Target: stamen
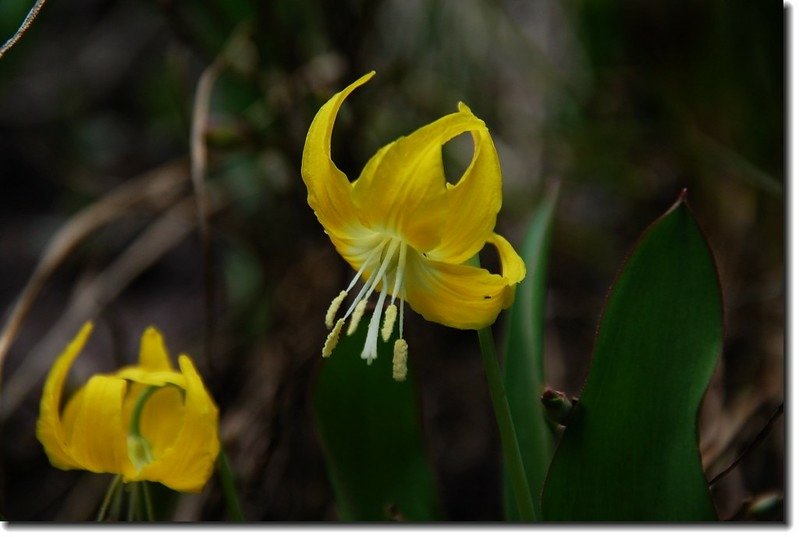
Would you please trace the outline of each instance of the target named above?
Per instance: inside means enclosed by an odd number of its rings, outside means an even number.
[[[392,362],[393,368],[393,378],[397,381],[404,381],[407,376],[408,343],[404,339],[400,338],[395,341],[394,346],[393,358]]]
[[[343,301],[347,295],[347,291],[341,291],[338,296],[334,298],[329,307],[326,314],[325,319],[325,324],[329,331],[333,327],[336,314]]]
[[[378,274],[373,272],[358,293],[346,312],[344,316],[345,319],[349,317],[362,299],[368,299],[372,289],[371,284],[376,281]],[[371,262],[372,259],[376,253],[381,254],[385,244],[390,239],[385,239],[369,256],[367,260],[362,266],[358,273],[347,288],[347,292],[354,286],[360,276]]]
[[[345,292],[349,292],[355,285],[367,267],[371,265],[373,259],[381,253],[386,243],[391,239],[388,238],[384,238],[377,247],[373,248],[367,258],[363,263],[358,271],[347,287]]]
[[[406,255],[407,245],[402,243],[399,254],[394,284],[392,294],[391,304],[393,305],[402,287],[404,275]]]
[[[400,305],[399,326],[399,337],[401,338],[403,337],[404,319],[404,300],[400,299]]]
[[[378,281],[383,280],[390,261],[393,257],[399,242],[393,239],[390,245],[377,274],[372,276],[374,276],[365,297],[367,300],[376,287]],[[383,291],[386,292],[386,286],[384,281],[383,284]]]
[[[368,365],[377,357],[377,341],[383,307],[387,293],[386,285],[384,278],[382,289],[379,296],[375,311],[371,318],[365,343],[364,348],[361,354],[362,358],[367,360]]]
[[[388,342],[389,339],[393,331],[394,326],[397,316],[397,306],[392,303],[386,308],[384,322],[381,333],[384,342]]]
[[[347,335],[351,335],[354,334],[358,327],[360,321],[365,311],[367,304],[367,300],[362,298],[357,304],[353,311],[349,326],[348,325]]]
[[[344,324],[344,319],[339,319],[335,324],[332,330],[328,335],[322,350],[322,357],[327,358],[331,356],[333,351],[337,345],[339,340],[340,333]]]

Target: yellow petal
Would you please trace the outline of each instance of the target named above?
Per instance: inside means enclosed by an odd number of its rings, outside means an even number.
[[[420,252],[430,251],[440,243],[448,214],[446,180],[443,168],[441,150],[443,144],[462,133],[485,128],[483,122],[470,113],[462,111],[443,117],[394,142],[382,150],[378,161],[370,162],[354,185],[352,195],[360,217],[366,227],[397,235]]]
[[[163,457],[167,450],[172,447],[180,431],[184,415],[184,409],[183,394],[181,390],[172,386],[166,386],[152,394],[144,405],[140,420],[140,430],[142,435],[149,443],[153,455],[156,460]]]
[[[502,275],[508,282],[512,286],[522,281],[526,275],[526,267],[523,260],[508,241],[502,236],[492,232],[490,236],[486,242],[495,246],[499,255],[501,267]],[[507,301],[503,308],[509,307],[513,302],[515,292],[507,293]]]
[[[143,468],[138,478],[153,481],[158,481],[175,490],[183,492],[199,492],[205,484],[212,473],[214,464],[219,452],[218,427],[218,411],[189,357],[181,355],[179,359],[180,369],[185,378],[186,389],[184,403],[184,415],[180,429],[172,444],[164,450],[162,455]]]
[[[52,465],[61,469],[81,468],[80,463],[74,460],[68,451],[67,440],[60,414],[61,401],[65,382],[72,364],[81,351],[93,328],[92,323],[87,322],[55,361],[49,373],[44,386],[36,428],[36,434],[37,438],[43,446]]]
[[[499,159],[488,129],[484,125],[471,131],[474,148],[472,161],[456,185],[447,184],[447,217],[443,224],[440,244],[427,254],[430,259],[455,264],[462,264],[479,252],[495,226],[497,214],[501,206],[502,200],[501,173]],[[459,108],[462,113],[471,114],[470,109],[460,102]]]
[[[74,421],[71,425],[69,451],[74,460],[83,468],[92,472],[122,474],[129,470],[130,464],[127,453],[127,434],[123,427],[122,407],[127,385],[125,380],[111,376],[95,374],[83,388],[74,416]]]
[[[510,306],[513,302],[516,284],[523,279],[525,272],[524,263],[505,239],[493,233],[487,241],[497,247],[502,265],[502,275],[493,274],[484,269],[466,265],[448,264],[430,260],[415,253],[409,254],[406,277],[405,298],[413,309],[430,321],[460,329],[478,329],[491,325],[501,310]]]
[[[344,100],[353,90],[367,82],[375,73],[371,72],[355,81],[324,104],[316,115],[309,129],[303,151],[301,174],[308,190],[308,203],[325,229],[332,235],[349,236],[353,227],[357,228],[361,227],[352,200],[352,185],[344,173],[340,171],[332,161],[331,152],[331,141],[333,126],[338,112]]]
[[[134,366],[128,366],[117,371],[114,376],[140,384],[152,386],[166,386],[168,383],[185,389],[185,377],[176,371],[153,371]]]
[[[173,369],[170,362],[169,355],[164,342],[162,334],[156,328],[151,326],[144,331],[141,337],[139,359],[139,365],[142,369],[156,371],[172,371]]]

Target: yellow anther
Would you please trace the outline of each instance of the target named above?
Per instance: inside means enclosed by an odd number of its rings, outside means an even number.
[[[347,295],[347,291],[341,291],[338,296],[334,298],[329,307],[326,314],[325,319],[326,328],[331,329],[333,327],[336,314],[343,301]]]
[[[329,335],[328,335],[322,350],[322,357],[327,358],[331,356],[333,351],[338,343],[340,334],[344,324],[344,319],[339,319],[335,324]]]
[[[384,342],[388,342],[388,341],[391,336],[397,316],[398,309],[395,304],[391,304],[386,308],[384,321],[381,332],[381,335]]]
[[[408,343],[404,339],[400,338],[395,341],[393,355],[393,378],[397,381],[405,381],[407,374]]]
[[[347,335],[351,335],[354,334],[358,327],[359,322],[364,314],[367,304],[367,300],[363,298],[356,306],[352,314],[352,317],[347,331]]]

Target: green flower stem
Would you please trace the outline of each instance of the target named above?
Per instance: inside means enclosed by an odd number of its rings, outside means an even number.
[[[504,458],[520,516],[522,520],[534,521],[538,518],[524,469],[518,442],[507,399],[495,350],[491,327],[477,330],[483,362],[493,407],[499,429]]]
[[[108,520],[117,521],[121,521],[121,515],[124,492],[124,487],[122,484],[121,476],[120,481],[113,494],[111,502],[110,512]]]
[[[122,475],[116,475],[110,484],[108,489],[105,495],[102,503],[96,520],[101,521],[105,520],[106,518],[111,501],[121,483],[122,479]]]
[[[138,499],[138,482],[133,482],[129,484],[128,502],[128,506],[127,521],[135,521],[140,519],[142,517],[139,516],[140,510]]]
[[[229,460],[223,447],[221,447],[217,460],[217,469],[227,510],[230,517],[233,521],[242,522],[245,520],[236,488],[234,476],[230,465]]]
[[[141,484],[141,488],[143,499],[145,514],[145,519],[149,522],[154,522],[155,520],[152,498],[150,492],[150,483],[144,480]]]

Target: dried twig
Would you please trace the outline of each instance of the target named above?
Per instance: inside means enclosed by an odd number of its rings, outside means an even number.
[[[129,285],[131,281],[183,240],[194,227],[192,216],[193,199],[189,197],[178,203],[144,230],[106,269],[87,283],[75,287],[65,312],[31,352],[19,368],[10,376],[6,387],[0,396],[0,422],[4,421],[14,411],[47,368],[63,344],[65,335],[75,332],[83,322],[96,316]]]
[[[245,22],[238,25],[231,35],[224,47],[209,66],[203,71],[198,81],[193,107],[190,146],[191,162],[191,177],[197,204],[198,228],[203,251],[203,271],[205,310],[204,356],[206,363],[213,367],[212,359],[214,344],[214,322],[216,307],[216,293],[212,243],[205,178],[208,158],[206,140],[211,97],[214,85],[221,74],[228,67],[244,72],[250,69],[252,59],[248,53],[247,45],[251,31],[251,25]]]
[[[3,363],[8,352],[33,304],[44,286],[56,270],[85,238],[98,229],[120,218],[132,210],[144,205],[159,209],[166,206],[176,199],[186,178],[185,163],[181,161],[167,164],[122,185],[92,205],[75,215],[62,226],[48,244],[27,284],[20,294],[0,334],[0,384],[2,380]]]
[[[715,484],[732,470],[758,445],[763,441],[771,430],[777,419],[782,416],[784,409],[784,403],[780,403],[778,407],[773,412],[767,422],[751,442],[743,449],[738,457],[726,468],[720,472],[708,482],[709,486],[713,486]]]
[[[221,73],[224,65],[223,56],[218,56],[202,73],[198,82],[193,108],[191,138],[191,178],[196,200],[198,228],[203,252],[203,272],[205,307],[204,358],[207,364],[211,363],[216,298],[213,267],[213,256],[210,232],[209,211],[205,180],[207,161],[207,149],[205,141],[212,90],[215,82]]]
[[[18,29],[13,36],[6,41],[0,49],[0,58],[2,58],[5,53],[13,47],[29,28],[37,16],[44,5],[46,0],[36,0],[36,2],[27,15]]]

